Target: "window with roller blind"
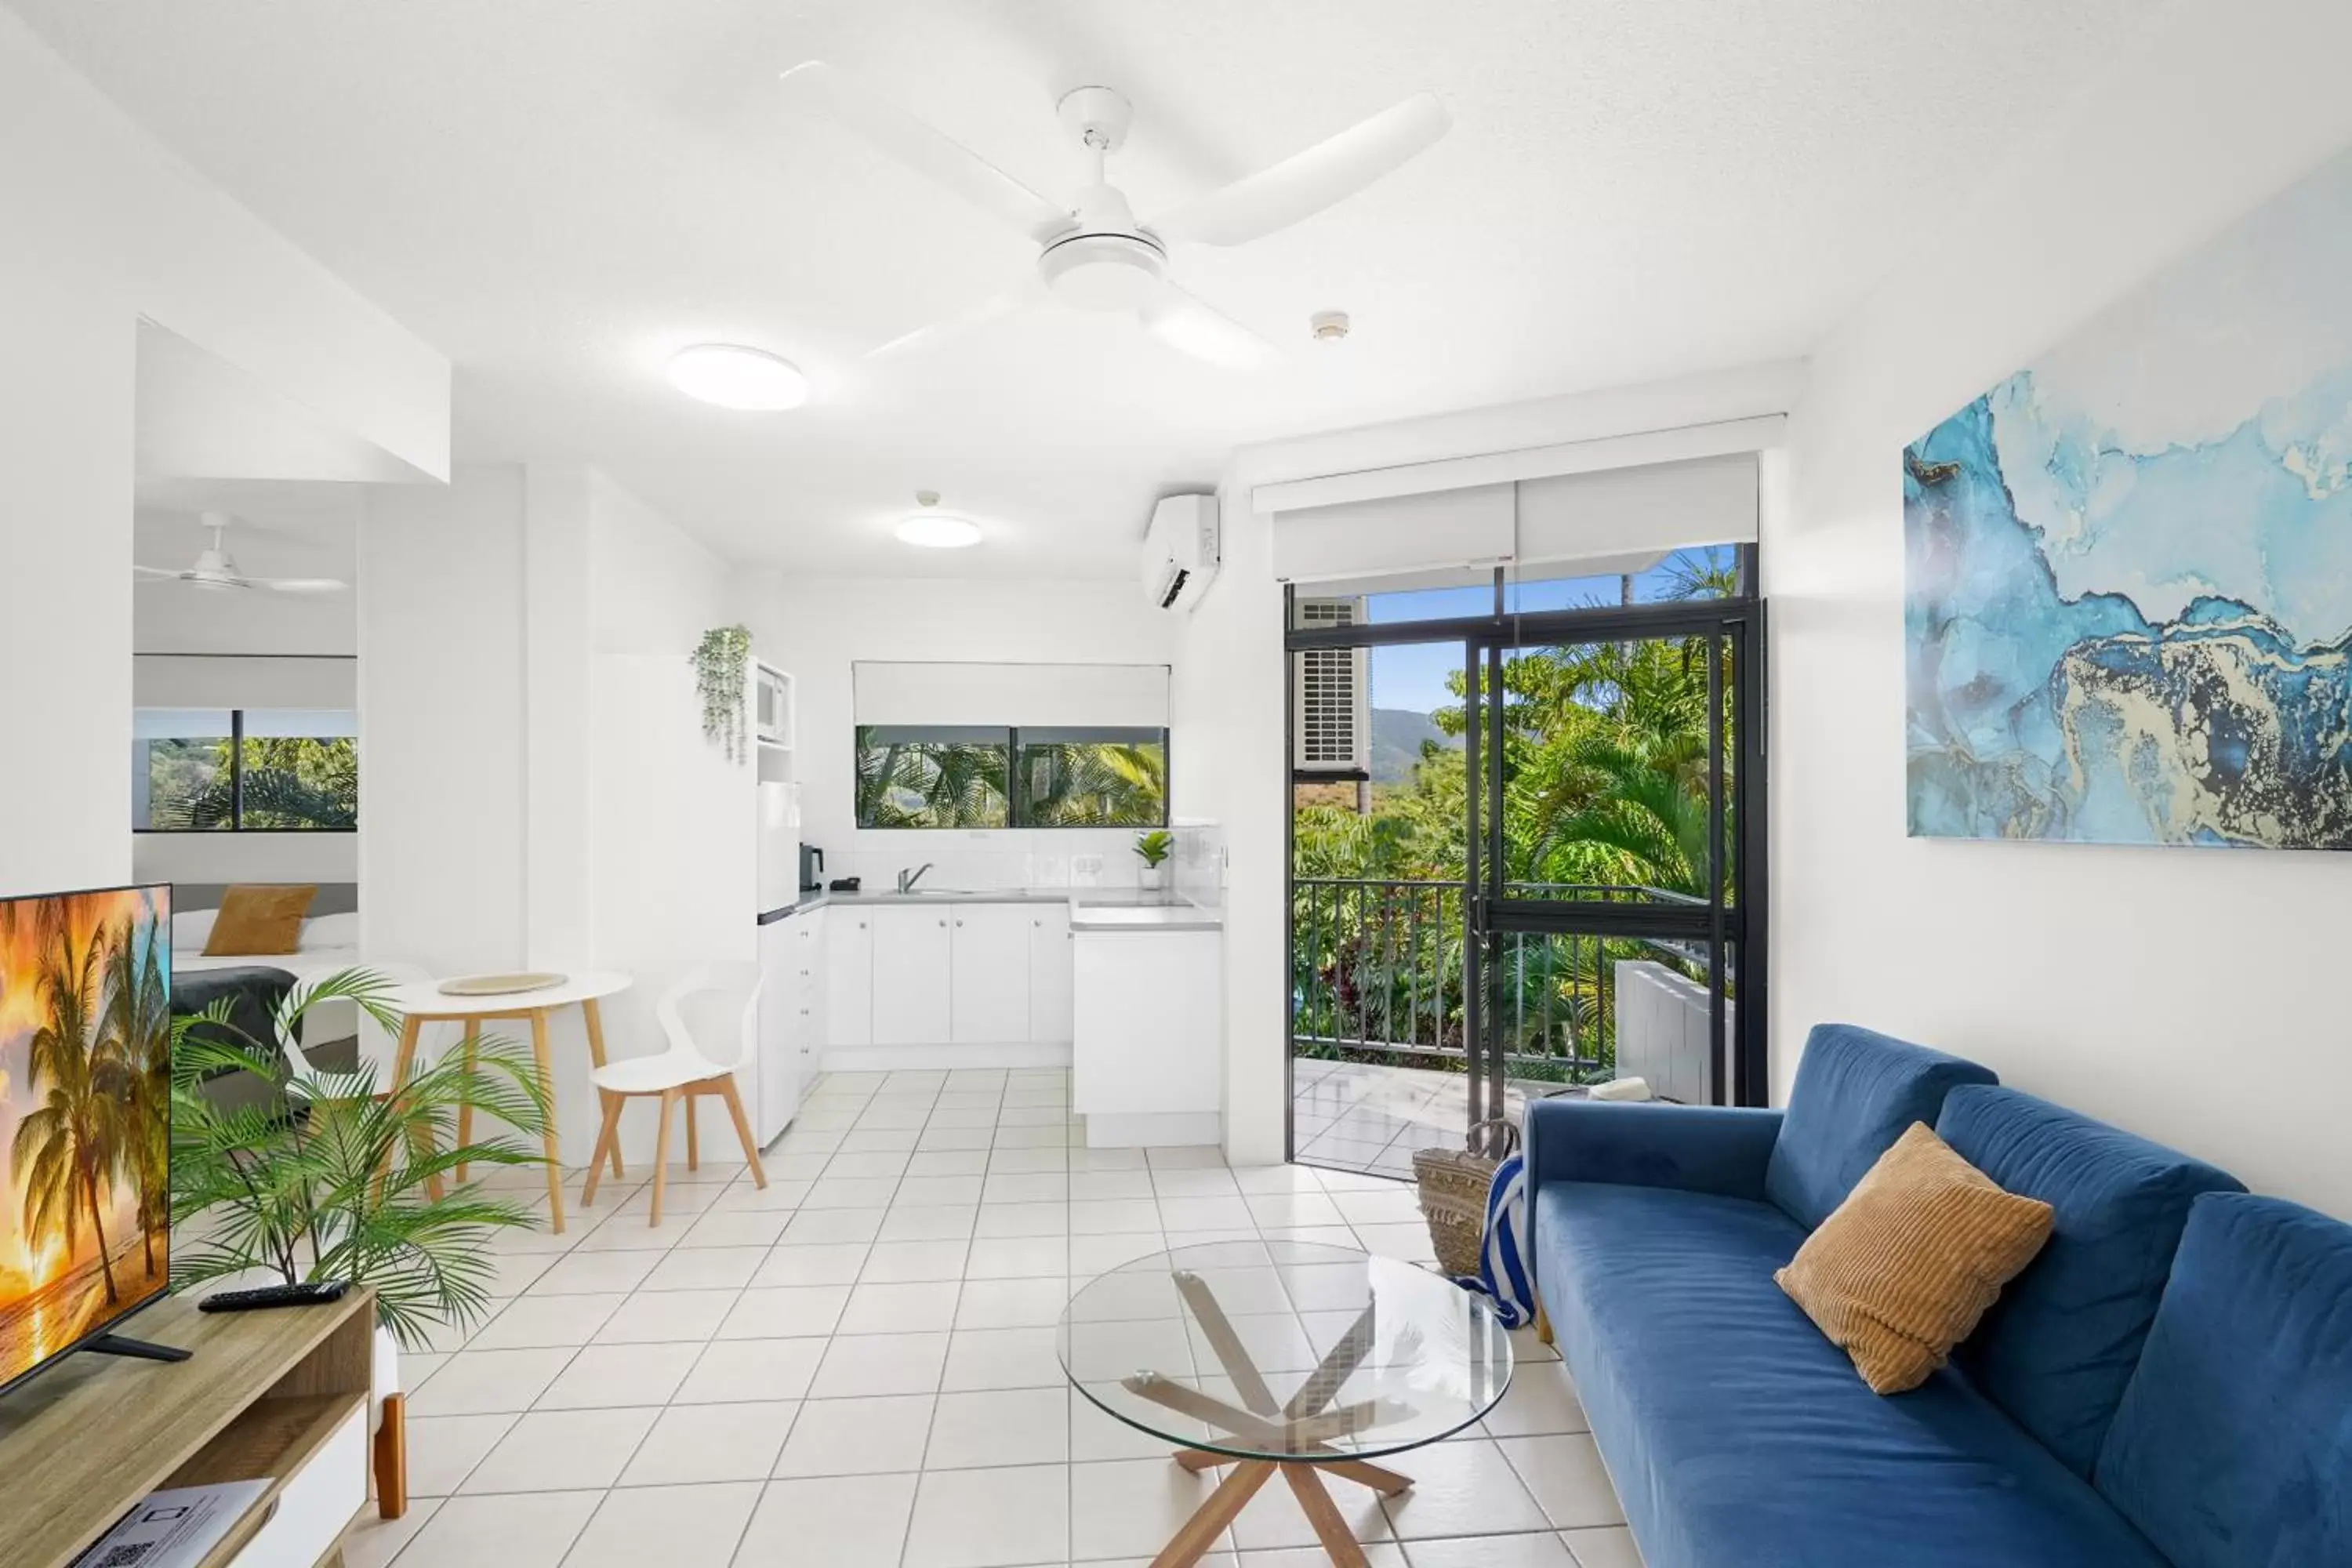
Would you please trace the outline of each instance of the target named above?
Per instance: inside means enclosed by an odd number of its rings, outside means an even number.
[[[1146,828],[1168,825],[1167,669],[1161,666],[898,664],[860,663],[854,668],[857,826],[886,829]]]

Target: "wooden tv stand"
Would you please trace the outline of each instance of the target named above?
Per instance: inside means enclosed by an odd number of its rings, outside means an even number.
[[[130,1318],[121,1326],[125,1336],[190,1349],[191,1360],[169,1364],[77,1353],[0,1399],[0,1568],[64,1568],[151,1491],[164,1488],[243,1479],[269,1479],[271,1489],[204,1560],[203,1568],[304,1568],[340,1563],[342,1533],[366,1502],[373,1318],[372,1293],[361,1289],[331,1304],[229,1314],[200,1315],[192,1298],[173,1297]]]

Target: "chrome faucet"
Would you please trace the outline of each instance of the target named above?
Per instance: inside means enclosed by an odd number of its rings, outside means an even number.
[[[902,868],[898,875],[898,890],[901,895],[913,891],[916,884],[932,867],[932,863],[927,863],[912,870]]]

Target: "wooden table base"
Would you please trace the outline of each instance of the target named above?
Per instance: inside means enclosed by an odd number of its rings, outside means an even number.
[[[1205,1553],[1278,1468],[1337,1568],[1369,1568],[1368,1560],[1324,1484],[1324,1471],[1366,1486],[1385,1496],[1400,1495],[1413,1484],[1408,1477],[1328,1449],[1328,1440],[1375,1423],[1394,1411],[1377,1401],[1330,1410],[1331,1402],[1373,1345],[1374,1309],[1369,1304],[1286,1405],[1277,1402],[1220,1304],[1198,1275],[1179,1271],[1173,1282],[1242,1398],[1245,1410],[1146,1370],[1121,1381],[1128,1390],[1241,1437],[1299,1458],[1240,1459],[1203,1449],[1181,1449],[1172,1457],[1179,1465],[1195,1473],[1232,1462],[1234,1468],[1152,1563],[1152,1568],[1188,1568]]]
[[[1328,1558],[1339,1568],[1369,1568],[1366,1555],[1326,1488],[1320,1472],[1327,1471],[1374,1488],[1385,1495],[1397,1495],[1412,1485],[1409,1479],[1360,1461],[1279,1462],[1260,1459],[1234,1462],[1232,1470],[1152,1563],[1151,1568],[1189,1568],[1217,1545],[1218,1537],[1230,1527],[1251,1499],[1279,1469],[1313,1527]],[[1194,1472],[1228,1462],[1223,1455],[1184,1449],[1173,1456],[1179,1464]]]

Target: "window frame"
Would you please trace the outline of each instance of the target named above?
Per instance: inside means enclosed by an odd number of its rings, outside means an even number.
[[[356,805],[349,826],[247,826],[244,820],[246,808],[244,783],[245,774],[246,709],[230,707],[229,763],[231,810],[228,823],[214,827],[162,827],[134,824],[131,830],[136,835],[208,837],[237,833],[264,834],[277,833],[333,835],[354,835],[360,830]]]
[[[1172,732],[1170,726],[1131,725],[1100,727],[1157,735],[1167,773],[1160,795],[1158,819],[1150,823],[1121,824],[1036,822],[1026,818],[1025,790],[1019,788],[1023,725],[1003,725],[1005,757],[1003,792],[1006,804],[1006,821],[1001,825],[980,826],[935,824],[879,826],[860,819],[853,822],[857,832],[970,833],[1098,831],[1103,832],[1146,832],[1172,826]],[[870,729],[892,727],[852,723],[851,784],[853,805],[858,799],[859,761],[866,746],[862,734]],[[1052,731],[1068,727],[1049,725],[1029,727]],[[996,725],[956,726],[995,731]]]

